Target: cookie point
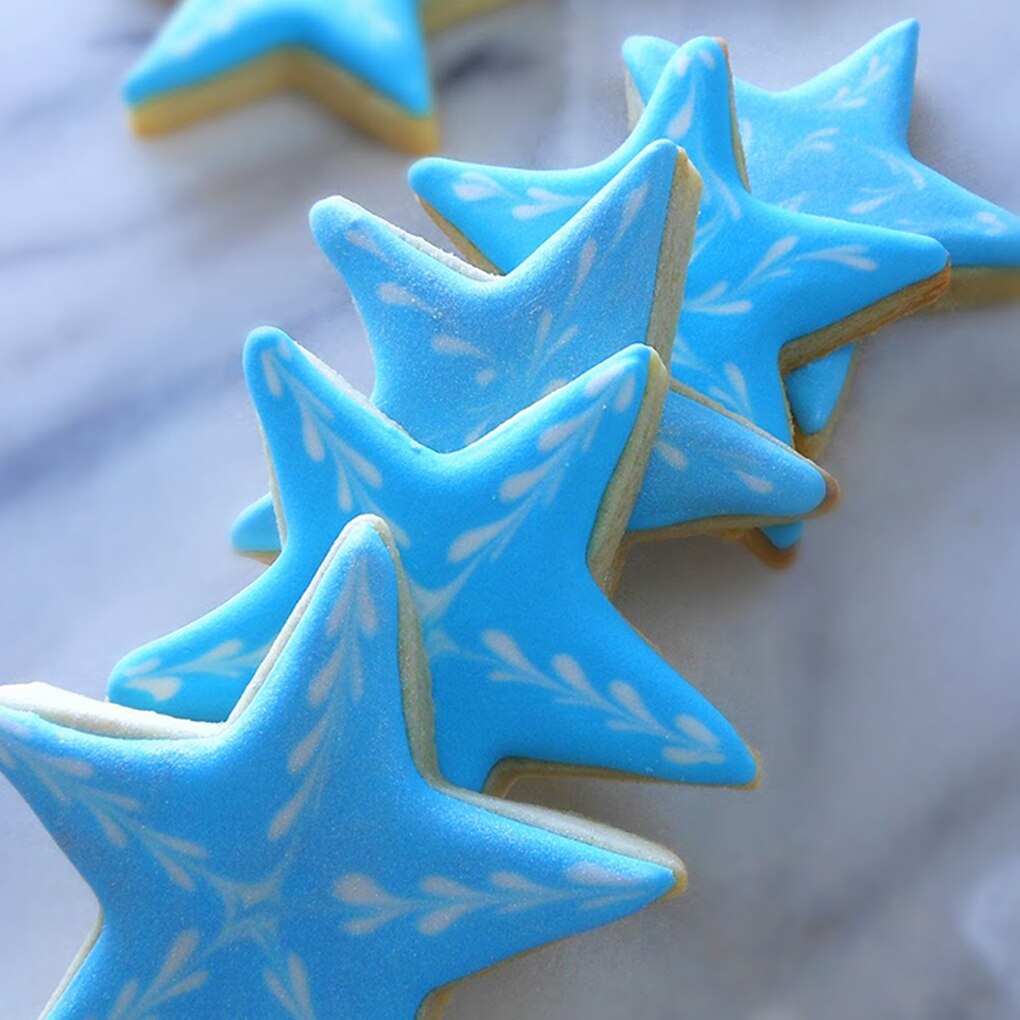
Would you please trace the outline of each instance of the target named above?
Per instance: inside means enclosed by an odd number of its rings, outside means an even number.
[[[449,167],[450,161],[442,157],[434,156],[428,156],[414,162],[408,169],[408,180],[413,190],[417,191],[419,185],[427,185],[436,174],[440,174]]]
[[[342,226],[346,227],[361,218],[365,218],[369,215],[363,208],[356,203],[342,196],[331,196],[315,202],[309,211],[309,220],[313,233],[318,237],[320,232],[330,232]]]
[[[750,790],[757,789],[763,780],[759,755],[752,749],[742,744],[743,757],[735,763],[733,786]]]
[[[891,27],[889,32],[896,32],[915,37],[919,35],[920,31],[920,20],[915,17],[910,17],[902,20]]]
[[[232,525],[230,537],[231,545],[235,553],[242,556],[260,559],[280,552],[280,540],[275,511],[271,497],[266,496],[242,510]]]
[[[765,565],[774,569],[785,569],[792,565],[797,555],[804,525],[798,522],[790,524],[773,526],[744,533],[741,539],[742,543]]]
[[[660,360],[653,348],[646,344],[640,343],[635,343],[624,348],[610,359],[614,358],[622,362],[633,365],[637,368],[648,368],[652,362],[653,358]]]
[[[671,855],[672,860],[648,867],[648,872],[644,879],[644,883],[648,894],[648,903],[654,902],[660,899],[667,899],[681,894],[686,888],[688,883],[686,870],[681,860]]]
[[[276,327],[265,326],[254,329],[248,336],[244,344],[243,357],[245,372],[250,380],[251,371],[268,351],[292,349],[296,347],[293,340],[282,330]]]
[[[125,75],[122,81],[120,90],[123,101],[130,107],[134,109],[146,99],[150,92],[148,81],[149,76],[147,68],[148,62],[144,57]]]
[[[313,234],[318,239],[320,231],[327,230],[335,220],[335,208],[337,203],[342,200],[334,196],[317,200],[312,206],[309,212],[309,221]]]
[[[834,509],[839,503],[842,497],[841,489],[838,481],[822,468],[818,467],[817,469],[821,475],[825,484],[825,492],[824,497],[818,508],[819,511],[828,511]]]
[[[649,35],[633,35],[626,38],[621,47],[621,52],[625,65],[632,68],[646,62],[652,62],[658,64],[665,64],[678,48],[676,44],[657,36]]]
[[[344,236],[354,228],[375,222],[377,218],[356,203],[341,196],[335,196],[317,201],[312,207],[309,214],[309,221],[313,237],[329,257],[336,249],[345,247]]]
[[[373,513],[363,513],[351,520],[344,528],[342,534],[346,541],[356,542],[366,547],[370,547],[379,552],[384,552],[392,557],[395,549],[395,545],[389,526],[383,518]]]

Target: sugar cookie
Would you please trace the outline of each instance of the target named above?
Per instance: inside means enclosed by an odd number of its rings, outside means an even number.
[[[53,1017],[115,1017],[119,1020],[217,1020],[280,1016],[419,1020],[440,1015],[448,984],[517,954],[616,920],[675,890],[683,880],[682,864],[669,852],[603,826],[448,788],[435,771],[426,665],[411,598],[384,523],[364,516],[346,527],[231,717],[224,724],[188,723],[86,699],[40,685],[0,687],[0,768],[14,783],[96,894],[103,917],[44,1014]]]
[[[424,35],[469,16],[505,4],[510,0],[381,0],[339,3],[334,0],[183,0],[160,34],[127,78],[124,91],[134,129],[143,136],[168,132],[279,91],[300,90],[365,132],[405,151],[421,154],[436,149],[438,137]]]

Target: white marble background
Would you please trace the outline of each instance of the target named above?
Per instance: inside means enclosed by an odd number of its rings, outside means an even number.
[[[448,1018],[641,1020],[998,1020],[1020,1016],[1020,672],[1016,645],[1020,547],[1020,308],[917,317],[887,330],[869,349],[828,466],[845,484],[842,509],[812,526],[795,569],[772,574],[739,549],[703,539],[637,553],[626,575],[620,605],[742,728],[766,758],[766,784],[745,794],[573,780],[522,783],[516,795],[598,817],[675,847],[691,869],[691,891],[632,920],[531,956],[461,986]],[[405,161],[350,132],[304,101],[283,97],[157,143],[139,143],[125,131],[118,81],[167,13],[160,0],[41,0],[18,7],[6,0],[0,44],[0,525],[5,554],[0,577],[0,678],[41,679],[100,696],[109,666],[125,651],[184,622],[236,591],[255,571],[229,554],[226,532],[234,513],[265,486],[260,445],[239,370],[240,342],[255,324],[278,323],[368,389],[372,365],[347,295],[306,231],[306,210],[316,198],[340,191],[414,230],[432,233],[404,185]],[[625,130],[618,45],[629,32],[725,35],[738,72],[765,85],[790,85],[822,69],[898,18],[918,13],[924,22],[915,148],[929,162],[992,199],[1019,211],[1020,12],[1014,2],[719,0],[532,0],[438,38],[433,48],[448,153],[495,162],[555,165],[592,161],[617,143]],[[0,784],[0,1018],[19,1020],[36,1014],[94,922],[91,895],[8,785]]]

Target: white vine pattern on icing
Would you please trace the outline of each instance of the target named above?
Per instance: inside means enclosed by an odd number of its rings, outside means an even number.
[[[284,976],[270,969],[265,970],[264,978],[265,984],[275,999],[293,1020],[315,1020],[316,1015],[312,1001],[306,967],[298,955],[291,953],[287,956]]]
[[[543,669],[528,658],[511,635],[501,630],[488,630],[481,635],[481,640],[491,657],[488,677],[491,682],[526,684],[549,692],[559,704],[584,708],[602,713],[608,730],[641,734],[656,738],[663,743],[661,754],[664,759],[676,764],[719,763],[725,759],[719,738],[702,722],[692,715],[682,714],[672,721],[662,721],[656,718],[633,685],[621,680],[610,681],[605,694],[596,688],[577,659],[565,652],[554,655],[547,669]]]
[[[593,910],[628,901],[641,892],[639,885],[611,872],[592,866],[576,866],[566,870],[563,887],[552,887],[535,881],[516,872],[500,871],[490,873],[487,888],[473,888],[447,876],[431,875],[418,882],[418,896],[408,897],[388,892],[371,877],[361,873],[347,874],[337,881],[333,895],[357,914],[343,924],[348,934],[369,935],[398,920],[412,921],[417,932],[425,937],[443,934],[464,917],[483,910],[508,915],[553,905],[574,902],[578,910]]]
[[[467,170],[451,185],[455,196],[463,202],[473,202],[496,198],[509,199],[515,203],[511,208],[511,216],[518,220],[528,220],[566,209],[579,209],[587,200],[586,196],[565,194],[535,186],[525,190],[526,200],[522,200],[490,175],[476,170]]]
[[[583,335],[573,313],[579,296],[597,260],[608,257],[608,252],[600,251],[599,241],[591,235],[579,246],[573,278],[559,317],[550,306],[545,306],[536,314],[533,341],[514,362],[512,369],[518,380],[517,391],[537,399],[559,388],[567,382],[566,378],[547,378],[552,361]],[[469,203],[496,197],[514,202],[510,214],[517,219],[531,219],[568,209],[580,208],[587,200],[583,195],[564,195],[545,188],[531,187],[524,190],[528,200],[523,200],[489,175],[473,170],[466,170],[454,181],[452,188],[457,197]],[[492,352],[444,331],[432,337],[431,346],[435,353],[453,358],[472,358],[480,365],[473,379],[482,394],[507,370]],[[492,408],[484,395],[477,406],[465,405],[461,416],[474,424],[460,436],[460,445],[469,445],[501,423],[506,414]],[[623,202],[614,234],[607,244],[610,251],[622,243],[647,201],[650,189],[645,181],[632,189]]]
[[[723,405],[733,412],[749,420],[754,420],[755,411],[743,371],[735,362],[725,362],[718,370],[695,353],[679,333],[675,339],[671,364],[682,369],[673,375],[685,377],[694,372],[701,377],[701,388],[705,395]]]
[[[3,761],[9,769],[24,767],[62,805],[78,804],[93,818],[108,844],[118,850],[125,850],[131,838],[144,849],[175,885],[186,891],[195,890],[197,878],[201,872],[201,862],[209,856],[205,847],[190,841],[182,840],[154,829],[140,820],[141,803],[136,799],[93,786],[94,769],[88,762],[46,754],[21,742],[3,741],[5,728],[0,730],[0,746],[3,750]]]
[[[856,85],[841,85],[831,98],[820,103],[817,108],[827,110],[842,110],[857,109],[867,106],[871,98],[868,94],[874,86],[885,79],[892,69],[878,54],[874,54],[870,59],[864,75]]]
[[[291,797],[275,813],[267,829],[267,839],[274,844],[292,832],[300,819],[308,809],[318,810],[320,795],[328,777],[329,757],[342,737],[348,701],[354,707],[362,700],[365,684],[362,643],[376,635],[379,626],[367,567],[363,561],[352,566],[345,585],[327,620],[325,636],[336,643],[334,650],[310,680],[305,695],[307,707],[319,712],[313,723],[292,748],[286,760],[287,771],[293,778],[301,780]]]
[[[573,459],[589,451],[603,417],[602,392],[616,380],[619,372],[607,371],[592,377],[585,392],[594,402],[571,419],[551,425],[540,437],[537,446],[544,458],[537,466],[505,480],[497,493],[498,502],[513,509],[501,517],[459,535],[451,542],[447,556],[448,562],[459,567],[457,575],[439,589],[426,589],[412,582],[431,651],[448,648],[448,639],[433,624],[443,615],[478,568],[502,554],[535,507],[554,498]],[[314,462],[322,461],[327,451],[341,481],[341,510],[374,513],[386,518],[395,538],[405,549],[410,545],[410,539],[378,502],[374,492],[382,490],[382,476],[373,466],[370,473],[361,466],[369,463],[346,444],[334,439],[329,423],[333,413],[273,356],[268,354],[265,364],[268,386],[275,395],[288,390],[299,406],[306,453]],[[635,397],[633,386],[624,385],[614,399],[614,409],[619,413],[627,409]],[[543,337],[536,344],[536,357],[543,357]],[[352,491],[358,500],[344,505],[344,496]],[[583,258],[577,275],[585,271]],[[357,457],[353,465],[348,458]]]
[[[287,348],[281,346],[280,353],[263,352],[262,363],[267,386],[274,397],[281,398],[286,392],[296,404],[301,424],[303,447],[309,459],[316,463],[322,463],[328,458],[335,471],[337,479],[336,505],[345,514],[350,514],[357,508],[357,513],[371,513],[386,517],[395,541],[404,550],[410,547],[410,539],[406,530],[384,513],[378,502],[378,494],[384,489],[384,478],[380,469],[339,437],[331,423],[334,416],[332,410],[286,367],[284,360]]]
[[[184,678],[190,675],[200,675],[240,681],[246,681],[267,655],[271,646],[267,644],[249,649],[241,639],[229,639],[191,659],[171,666],[165,664],[161,658],[153,658],[134,665],[124,671],[125,687],[145,691],[158,703],[167,702],[180,692]]]
[[[141,800],[96,786],[96,768],[85,759],[51,754],[33,746],[34,732],[16,717],[0,713],[0,763],[12,773],[25,768],[61,806],[81,808],[95,821],[99,836],[115,850],[123,850],[133,838],[184,894],[193,896],[203,886],[213,891],[222,908],[222,919],[212,936],[190,926],[172,937],[154,975],[147,982],[134,974],[117,989],[101,988],[112,997],[104,1020],[154,1020],[160,1009],[205,987],[213,974],[216,955],[230,945],[247,941],[261,954],[263,989],[292,1020],[317,1020],[307,964],[283,942],[280,921],[294,912],[285,895],[286,878],[300,863],[308,825],[320,809],[331,759],[345,743],[343,733],[366,690],[364,646],[380,632],[371,574],[363,560],[353,564],[323,626],[324,635],[338,641],[321,666],[310,673],[303,690],[304,707],[311,710],[307,724],[288,736],[288,751],[277,761],[293,783],[289,795],[267,821],[263,839],[281,847],[275,867],[260,879],[240,881],[212,869],[209,850],[200,843],[159,831],[145,822]],[[571,903],[578,912],[599,910],[647,895],[642,880],[588,862],[563,867],[559,885],[537,880],[518,870],[493,870],[486,876],[487,885],[477,889],[458,879],[433,873],[419,880],[411,896],[386,889],[387,880],[356,870],[327,880],[334,897],[315,895],[315,904],[332,906],[332,918],[349,937],[367,938],[396,922],[409,924],[422,937],[439,938],[463,918],[485,912],[506,916]]]
[[[753,268],[734,286],[727,279],[719,281],[703,293],[685,298],[684,312],[718,315],[746,315],[754,310],[753,292],[764,284],[793,274],[798,263],[817,261],[835,263],[860,272],[872,272],[878,268],[877,263],[868,256],[867,249],[861,245],[843,245],[811,250],[797,250],[802,240],[791,234],[776,240]]]
[[[842,212],[851,217],[865,217],[912,193],[926,189],[926,180],[915,163],[898,152],[872,144],[863,144],[854,137],[846,138],[835,124],[811,129],[798,143],[789,147],[777,167],[773,180],[779,181],[804,157],[816,154],[833,155],[840,147],[853,146],[853,156],[858,159],[868,156],[884,165],[890,182],[880,186],[872,184],[858,186]],[[845,112],[866,108],[871,101],[874,87],[885,80],[892,71],[892,65],[888,57],[874,53],[857,83],[840,85],[831,97],[815,104],[814,110]],[[777,204],[792,211],[803,209],[813,196],[811,192],[801,192],[777,198]],[[752,122],[745,121],[741,129],[746,149],[751,153],[754,136]],[[902,217],[895,222],[902,229],[928,230],[931,226]]]
[[[810,132],[801,140],[790,148],[779,165],[780,171],[789,169],[793,164],[806,155],[813,153],[832,153],[836,149],[839,130],[836,126],[827,126]],[[747,125],[748,137],[750,137],[750,125],[748,121]],[[746,146],[750,150],[750,143]]]
[[[155,1010],[172,1001],[201,988],[208,981],[209,973],[204,969],[184,970],[192,959],[199,944],[200,936],[198,931],[190,929],[181,933],[172,943],[157,974],[143,990],[138,979],[131,979],[122,987],[108,1015],[107,1020],[146,1020],[155,1016]]]
[[[757,472],[755,459],[728,444],[717,445],[699,437],[695,454],[700,461],[711,459],[714,471],[729,470],[750,491],[760,495],[765,495],[774,491],[774,483]],[[674,471],[682,471],[687,469],[691,459],[687,452],[674,443],[669,442],[661,432],[653,447],[653,454],[660,458]]]
[[[820,153],[828,155],[838,153],[841,146],[852,145],[855,160],[870,157],[872,161],[883,166],[889,182],[881,185],[863,184],[856,187],[842,211],[850,217],[865,217],[927,187],[926,179],[914,161],[897,152],[871,144],[862,144],[852,139],[845,139],[837,127],[829,126],[812,130],[799,142],[789,148],[780,165],[782,171],[792,171],[796,163],[805,157]],[[800,191],[777,199],[775,203],[790,212],[808,208],[815,196],[811,191]],[[902,229],[927,230],[931,226],[919,220],[898,217],[895,224]],[[777,174],[776,180],[783,180],[783,174]],[[869,179],[874,179],[874,174],[869,174]]]
[[[503,479],[496,495],[498,503],[510,509],[501,517],[458,534],[447,547],[447,562],[459,568],[457,574],[439,589],[427,589],[412,583],[430,651],[435,654],[456,652],[455,646],[437,623],[479,567],[498,558],[510,544],[536,507],[549,504],[555,498],[570,467],[589,451],[605,418],[607,390],[617,384],[609,405],[613,413],[620,414],[628,410],[638,396],[632,379],[619,380],[625,370],[619,366],[611,366],[589,378],[584,393],[593,402],[572,417],[552,424],[541,433],[535,446],[542,457],[538,464]]]
[[[94,768],[86,761],[49,755],[26,744],[31,732],[4,718],[0,719],[0,760],[9,769],[24,767],[63,805],[77,804],[91,815],[107,843],[122,851],[132,837],[180,890],[193,894],[202,883],[213,890],[222,904],[224,920],[217,937],[201,946],[198,932],[186,931],[175,939],[161,968],[143,993],[138,979],[129,980],[118,992],[108,1020],[151,1020],[157,1007],[200,988],[207,981],[209,961],[224,947],[246,939],[259,947],[267,961],[263,976],[266,988],[294,1020],[315,1020],[304,965],[297,955],[285,952],[279,940],[278,921],[283,909],[283,885],[303,836],[300,823],[318,808],[321,791],[328,777],[329,757],[341,743],[347,701],[356,706],[364,690],[362,642],[376,635],[378,623],[366,564],[354,563],[326,623],[325,635],[341,638],[333,652],[309,680],[305,694],[308,707],[319,711],[309,728],[300,736],[285,759],[285,769],[299,784],[271,818],[264,837],[272,844],[288,838],[290,849],[281,855],[282,864],[261,880],[240,882],[210,870],[206,846],[156,830],[139,816],[143,806],[139,800],[93,786]]]
[[[506,419],[511,407],[496,408],[489,392],[493,385],[513,375],[515,395],[527,394],[534,401],[563,386],[569,379],[555,376],[554,361],[575,342],[582,339],[580,314],[585,304],[578,300],[598,260],[608,261],[609,252],[621,244],[646,205],[651,190],[648,180],[634,186],[622,200],[613,234],[604,240],[592,235],[578,245],[572,281],[558,312],[548,305],[535,310],[532,340],[513,361],[476,343],[463,341],[446,321],[444,332],[431,337],[431,351],[452,358],[465,358],[475,360],[474,384],[478,392],[477,402],[463,401],[461,417],[472,423],[458,438],[458,446],[468,446]],[[458,200],[469,203],[498,199],[507,206],[508,214],[517,219],[532,219],[579,209],[590,196],[567,194],[534,185],[515,193],[487,173],[474,169],[461,170],[450,186]]]
[[[999,215],[988,210],[983,210],[974,214],[974,220],[982,229],[983,234],[988,237],[995,237],[1003,235],[1007,232],[1007,226]]]

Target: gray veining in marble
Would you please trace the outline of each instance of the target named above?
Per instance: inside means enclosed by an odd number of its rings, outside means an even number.
[[[552,780],[522,784],[514,795],[591,815],[671,845],[688,861],[690,892],[617,926],[541,952],[462,985],[448,1018],[641,1020],[1000,1020],[1020,1016],[1020,673],[1017,619],[1020,554],[1020,308],[922,316],[887,329],[869,348],[827,466],[844,482],[841,510],[811,526],[796,568],[772,574],[739,549],[703,540],[636,552],[619,597],[624,611],[741,726],[766,759],[766,783],[753,793]],[[340,191],[402,224],[436,237],[404,185],[405,159],[358,137],[304,101],[281,97],[171,138],[145,145],[127,135],[117,89],[122,74],[167,13],[161,0],[43,0],[8,12],[0,42],[0,301],[5,336],[0,347],[1,678],[39,678],[99,696],[109,667],[122,652],[187,620],[232,593],[256,572],[227,550],[232,515],[266,484],[260,444],[239,371],[240,342],[253,325],[276,322],[368,389],[372,365],[346,292],[308,236],[305,211],[317,197]],[[618,43],[630,32],[725,35],[740,74],[776,88],[808,77],[898,18],[918,13],[924,22],[915,146],[921,157],[990,198],[1019,211],[1020,14],[1014,0],[797,2],[789,0],[533,0],[440,36],[433,47],[448,152],[463,157],[538,165],[589,162],[619,142],[624,127]],[[92,897],[9,786],[0,783],[0,1018],[37,1014],[93,923]]]

